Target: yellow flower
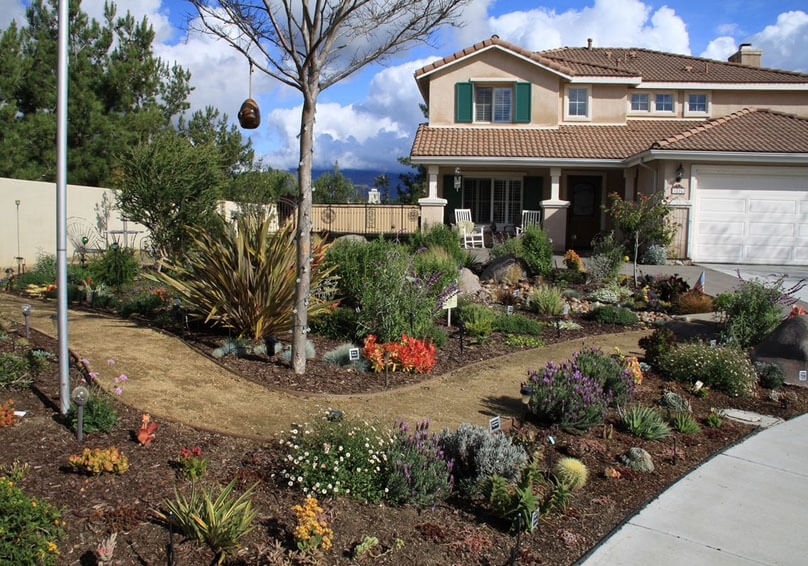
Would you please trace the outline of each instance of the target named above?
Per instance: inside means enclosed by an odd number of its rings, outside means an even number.
[[[54,542],[50,541],[47,544],[47,551],[53,553],[58,554],[58,547]]]

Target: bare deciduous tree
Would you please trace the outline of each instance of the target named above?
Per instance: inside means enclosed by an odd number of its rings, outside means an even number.
[[[305,373],[306,361],[304,348],[307,328],[307,303],[310,296],[312,207],[311,176],[314,124],[318,94],[371,62],[381,60],[418,42],[429,43],[437,29],[444,25],[457,25],[461,10],[471,0],[190,0],[199,14],[202,31],[216,35],[238,50],[262,72],[300,91],[303,97],[300,128],[299,191],[297,234],[297,281],[293,327],[292,364],[297,374]]]

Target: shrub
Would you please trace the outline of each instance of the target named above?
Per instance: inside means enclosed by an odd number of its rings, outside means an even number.
[[[525,262],[530,273],[545,276],[549,275],[552,269],[552,245],[545,231],[536,226],[530,226],[525,229],[521,238],[522,242],[522,258]]]
[[[611,304],[616,304],[632,296],[631,290],[626,287],[621,286],[614,282],[612,282],[591,292],[587,297],[588,300]]]
[[[338,307],[328,310],[315,317],[309,322],[311,331],[318,335],[338,340],[343,339],[349,339],[357,337],[357,314],[354,309],[341,307]]]
[[[165,306],[164,298],[160,295],[147,290],[141,290],[121,302],[119,312],[122,317],[127,318],[133,314],[137,314],[147,318],[152,318],[157,310]]]
[[[463,321],[467,333],[472,336],[481,339],[485,338],[491,334],[496,316],[492,310],[486,306],[475,303],[467,302],[462,302],[457,309],[457,316]]]
[[[307,496],[334,496],[348,495],[356,499],[374,502],[382,499],[386,480],[385,473],[389,446],[394,440],[388,432],[377,430],[376,425],[345,419],[337,421],[320,420],[312,427],[292,429],[290,439],[284,442],[287,452],[285,470],[281,473],[291,487],[297,485]]]
[[[438,437],[434,434],[429,436],[428,421],[421,421],[415,424],[414,430],[410,431],[408,425],[402,422],[396,438],[389,447],[388,452],[389,467],[386,486],[387,499],[396,504],[412,503],[423,505],[431,505],[448,497],[452,487],[452,461],[447,461],[438,443]]]
[[[610,395],[612,405],[623,405],[630,401],[634,392],[634,380],[631,373],[614,358],[605,354],[597,348],[588,348],[575,353],[573,359],[576,366],[583,375],[593,379],[599,384],[605,394]]]
[[[545,324],[539,321],[517,313],[509,315],[503,313],[496,316],[493,323],[493,329],[500,332],[505,333],[527,335],[541,335]]]
[[[439,443],[447,458],[454,461],[453,471],[461,488],[467,492],[475,491],[486,477],[496,474],[512,482],[519,478],[520,472],[527,459],[526,451],[520,446],[514,445],[510,437],[500,434],[491,434],[486,428],[464,422],[453,432],[448,429],[442,431],[439,438]]]
[[[304,352],[306,360],[312,359],[316,357],[316,350],[314,344],[310,339],[306,339],[304,347]],[[280,360],[288,364],[291,364],[292,351],[291,347],[287,347],[281,351],[280,356],[279,355]]]
[[[586,282],[587,274],[585,271],[575,271],[567,269],[554,269],[552,276],[552,280],[559,285],[576,284],[582,284]]]
[[[553,471],[559,482],[563,483],[573,490],[579,489],[586,484],[588,477],[588,468],[578,459],[570,457],[562,457],[555,463]]]
[[[246,341],[242,338],[234,338],[230,337],[222,341],[221,345],[213,350],[211,353],[212,357],[219,359],[229,355],[237,357],[242,357],[248,353],[248,347]]]
[[[416,277],[424,279],[436,279],[432,285],[439,289],[445,289],[457,283],[459,273],[457,261],[442,247],[438,247],[434,245],[416,252],[412,257],[412,267]]]
[[[201,448],[195,447],[191,449],[182,448],[178,462],[180,473],[186,480],[194,481],[201,478],[205,473],[207,469],[207,459],[203,458]]]
[[[546,344],[543,339],[527,335],[516,335],[508,334],[505,338],[505,343],[509,346],[519,348],[537,348],[542,347]]]
[[[632,405],[625,409],[618,408],[622,424],[628,432],[638,437],[648,440],[658,440],[667,437],[670,433],[670,429],[663,419],[660,413],[652,407],[636,404],[638,405]]]
[[[711,412],[704,418],[705,424],[708,428],[720,428],[722,424],[722,420],[721,416],[716,413]]]
[[[523,258],[524,255],[522,238],[508,238],[494,245],[490,252],[490,257],[493,259],[498,259],[502,257],[510,255],[516,258]]]
[[[4,403],[0,405],[0,428],[2,428],[15,425],[17,422],[17,418],[14,413],[14,401],[10,399]]]
[[[456,233],[447,225],[441,223],[439,224],[433,224],[428,231],[420,231],[413,234],[410,238],[410,251],[414,253],[421,248],[439,247],[446,251],[455,264],[455,266],[463,262],[464,252],[460,245],[460,241]]]
[[[323,362],[327,364],[339,366],[349,366],[358,371],[368,371],[370,368],[368,360],[361,358],[357,360],[351,360],[349,356],[349,351],[357,346],[351,343],[344,343],[331,350],[323,355]]]
[[[688,314],[712,312],[714,307],[712,297],[697,290],[691,290],[677,296],[674,306],[677,313],[682,314]]]
[[[104,449],[96,448],[93,449],[85,448],[82,453],[69,456],[68,460],[69,464],[79,471],[83,471],[89,474],[98,475],[104,472],[116,474],[124,474],[129,468],[129,463],[127,457],[120,452],[115,446]]]
[[[788,300],[788,293],[782,289],[782,278],[771,285],[755,280],[745,281],[733,292],[720,294],[714,302],[716,310],[723,316],[722,336],[727,340],[731,340],[740,347],[745,349],[760,343],[784,318],[783,306]]]
[[[590,312],[589,317],[593,320],[601,323],[610,324],[616,324],[623,325],[636,324],[638,321],[636,314],[627,308],[608,305],[597,307]]]
[[[677,274],[669,276],[659,275],[656,276],[646,275],[638,281],[638,286],[643,287],[647,287],[653,294],[650,298],[650,303],[655,304],[659,302],[675,303],[680,295],[687,293],[690,289],[689,284]]]
[[[383,264],[387,259],[388,254],[396,250],[397,246],[393,243],[380,238],[369,242],[346,240],[341,240],[337,242],[328,249],[324,262],[325,266],[334,270],[339,295],[343,297],[349,306],[355,307],[359,305],[359,298],[366,281],[375,277],[379,266]]]
[[[592,242],[593,252],[591,257],[588,262],[588,272],[590,281],[594,283],[599,283],[612,281],[616,279],[620,271],[625,253],[622,244],[617,243],[614,237],[614,231],[603,236],[595,238]]]
[[[583,375],[572,360],[557,365],[551,361],[547,363],[541,374],[531,370],[527,384],[531,386],[533,390],[528,406],[531,413],[542,423],[557,424],[564,428],[585,430],[602,422],[611,398],[602,389],[599,383],[593,378]]]
[[[760,384],[762,387],[773,390],[779,389],[784,384],[785,380],[784,374],[781,368],[777,364],[762,362],[755,362],[754,367],[759,378]]]
[[[372,368],[377,372],[384,371],[387,366],[393,371],[400,371],[416,373],[428,373],[435,366],[436,349],[431,342],[424,341],[402,334],[400,342],[391,342],[383,344],[377,344],[375,335],[369,335],[365,340],[362,352],[363,356],[370,362]]]
[[[33,382],[29,371],[29,365],[23,357],[11,352],[0,353],[0,389],[22,389],[28,387]]]
[[[681,344],[663,356],[662,365],[667,376],[676,381],[691,384],[698,380],[710,387],[734,396],[740,395],[747,396],[753,393],[757,377],[754,368],[744,353],[735,347],[723,346],[711,347],[705,343]]]
[[[61,512],[46,501],[33,497],[29,497],[20,489],[14,485],[14,481],[5,476],[0,476],[0,559],[4,564],[15,565],[37,565],[48,566],[56,564],[59,553],[57,542],[65,536],[64,522],[61,518]]]
[[[701,431],[701,428],[695,418],[688,412],[674,412],[671,416],[671,423],[675,430],[683,434],[695,434]]]
[[[209,322],[233,329],[235,334],[258,340],[291,329],[296,285],[297,257],[294,227],[291,223],[276,232],[270,232],[272,218],[248,214],[228,225],[221,235],[198,227],[190,228],[190,235],[198,249],[181,264],[165,264],[174,274],[164,272],[148,274],[149,278],[164,284],[177,293],[192,311]],[[308,303],[308,316],[313,318],[327,309],[330,302],[327,291],[330,280],[330,270],[323,266],[327,245],[321,240],[314,238],[311,251],[311,296]]]
[[[433,325],[426,330],[423,337],[423,341],[426,343],[431,341],[435,347],[439,349],[444,347],[448,340],[448,332],[443,328]]]
[[[112,245],[99,256],[89,263],[89,271],[93,279],[97,283],[102,283],[111,287],[118,288],[128,284],[131,284],[138,270],[138,263],[134,256],[134,251],[130,249]]]
[[[661,361],[665,355],[671,351],[676,345],[677,340],[674,332],[667,328],[657,328],[650,336],[646,336],[640,339],[638,345],[645,350],[645,362],[649,364],[655,371],[662,372]]]
[[[296,525],[293,533],[293,537],[299,550],[303,551],[321,548],[328,551],[332,546],[333,530],[329,528],[327,522],[323,516],[324,510],[320,507],[316,498],[307,497],[304,506],[296,505],[292,508],[296,516]]]
[[[191,539],[206,543],[219,558],[218,563],[222,563],[229,551],[238,545],[238,541],[253,530],[252,522],[259,515],[252,507],[251,496],[256,486],[252,486],[236,498],[232,494],[236,481],[235,479],[216,494],[213,488],[199,487],[194,483],[188,499],[175,489],[175,499],[165,501],[164,506],[168,512],[173,513],[175,524],[184,535]],[[158,514],[163,520],[168,519],[164,514]]]
[[[667,262],[667,249],[663,246],[656,244],[650,244],[642,255],[641,263],[648,265],[665,265]]]
[[[563,258],[564,263],[567,269],[574,271],[579,272],[583,270],[583,263],[580,257],[574,250],[570,249],[565,254]]]
[[[554,286],[541,284],[534,287],[529,298],[529,302],[530,308],[542,315],[558,315],[562,313],[564,304],[563,298],[560,289]]]
[[[89,434],[97,432],[109,433],[119,426],[119,422],[117,413],[108,394],[97,388],[91,388],[90,396],[84,408],[83,417],[83,429],[85,434]],[[77,407],[72,401],[66,417],[74,431],[77,429]]]

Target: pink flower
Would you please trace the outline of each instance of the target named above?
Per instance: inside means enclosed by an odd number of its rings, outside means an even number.
[[[89,366],[90,363],[88,359],[84,358],[81,358],[80,361],[83,365],[88,366]]]
[[[119,378],[118,379],[122,382],[124,382],[128,380],[128,378],[126,374],[121,374]]]
[[[99,372],[95,371],[92,371],[88,374],[91,379],[95,379],[100,375]]]
[[[115,364],[115,360],[113,359],[107,359],[107,364],[109,365],[113,365]]]
[[[113,392],[117,395],[121,395],[123,391],[122,388],[118,387],[115,387],[113,390]]]

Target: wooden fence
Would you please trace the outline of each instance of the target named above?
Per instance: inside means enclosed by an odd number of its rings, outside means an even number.
[[[349,204],[314,204],[312,212],[313,231],[318,232],[326,232],[340,234],[388,234],[401,232],[408,233],[413,233],[418,231],[420,227],[420,207],[416,205]]]
[[[679,259],[686,258],[688,253],[687,243],[688,230],[690,207],[674,206],[670,216],[671,220],[676,227],[676,231],[670,246],[670,250],[674,258]]]

